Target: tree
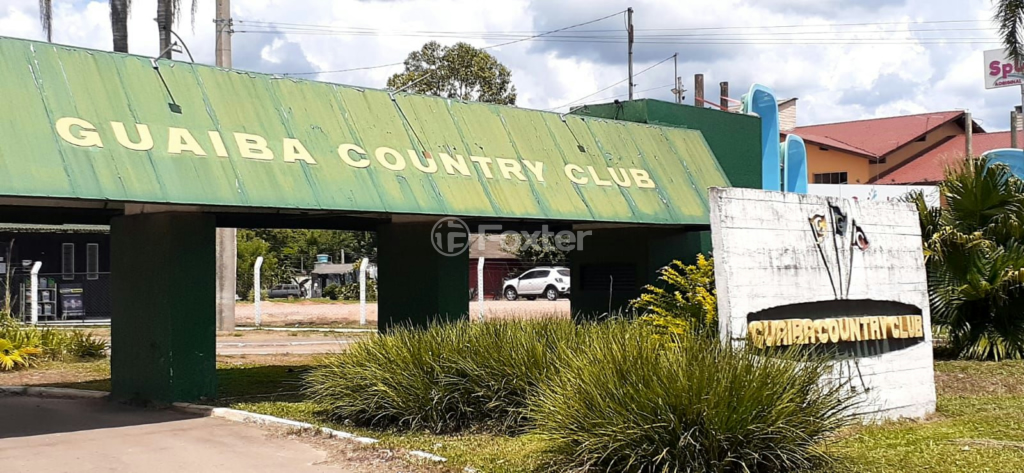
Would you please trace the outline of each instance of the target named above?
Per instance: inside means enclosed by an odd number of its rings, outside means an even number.
[[[996,8],[994,20],[998,25],[1000,37],[1009,57],[1014,64],[1024,64],[1024,43],[1021,36],[1024,31],[1024,0],[996,0]]]
[[[52,0],[39,0],[39,11],[40,19],[47,42],[52,42]]]
[[[407,91],[463,100],[470,100],[509,105],[514,105],[517,97],[516,90],[511,81],[511,71],[488,53],[463,42],[450,46],[443,46],[434,41],[425,44],[420,50],[410,53],[404,62],[405,70],[390,77],[387,82],[388,87],[395,90],[408,86]]]
[[[172,53],[170,49],[172,42],[172,30],[174,22],[180,17],[181,4],[181,0],[157,0],[157,13],[156,20],[158,25],[159,37],[159,45],[161,53],[161,57],[170,59]],[[191,7],[191,16],[194,27],[195,16],[198,6],[198,0],[192,0]]]
[[[543,235],[533,239],[524,238],[523,235],[510,233],[504,236],[501,245],[505,251],[515,256],[519,260],[534,265],[560,265],[568,262],[568,254],[574,242],[563,236],[553,235]]]
[[[111,27],[113,39],[113,50],[117,52],[128,53],[128,17],[131,4],[131,0],[110,0],[110,13]]]
[[[961,357],[979,359],[1024,359],[1024,243],[1024,182],[1014,177],[1004,165],[988,166],[985,159],[970,159],[958,167],[947,170],[946,180],[939,186],[947,206],[935,209],[928,208],[921,193],[914,195],[912,199],[919,211],[933,324],[948,331],[951,348]]]
[[[110,0],[110,10],[111,28],[113,36],[113,47],[114,51],[128,53],[128,35],[127,22],[131,0]],[[39,0],[39,10],[41,23],[48,42],[52,42],[52,0]]]

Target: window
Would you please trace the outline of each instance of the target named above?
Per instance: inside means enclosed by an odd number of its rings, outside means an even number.
[[[550,273],[550,271],[544,270],[539,270],[529,273],[532,275],[527,279],[542,279],[547,277]]]
[[[75,265],[74,263],[75,243],[64,243],[62,246],[62,279],[67,280],[74,280]]]
[[[561,269],[557,271],[559,275],[567,277],[569,277],[571,273],[570,274],[570,270],[566,269]]]
[[[813,182],[816,184],[848,184],[848,172],[832,172],[830,173],[817,173],[813,175]]]
[[[91,280],[95,280],[99,279],[99,244],[95,243],[89,243],[87,246],[87,257],[86,261],[87,267],[87,279]]]

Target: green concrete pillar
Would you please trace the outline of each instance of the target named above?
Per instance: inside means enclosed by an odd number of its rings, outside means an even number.
[[[111,227],[112,316],[111,325],[112,349],[111,364],[112,396],[119,399],[163,402],[190,401],[215,397],[216,391],[215,324],[216,320],[215,281],[215,221],[213,216],[195,213],[169,213],[126,215],[113,219]]]
[[[688,264],[693,264],[698,253],[710,252],[710,232],[679,229],[639,228],[592,229],[592,234],[586,237],[581,249],[577,249],[570,256],[572,273],[570,305],[574,318],[581,320],[599,319],[609,314],[621,313],[627,310],[629,302],[639,296],[644,286],[655,283],[658,277],[657,270],[676,259]]]
[[[378,327],[381,332],[387,332],[391,327],[400,326],[424,327],[435,321],[447,322],[467,319],[469,310],[469,269],[468,248],[453,256],[446,256],[439,253],[432,243],[432,223],[399,223],[378,226]],[[464,239],[457,235],[455,241],[468,243],[468,233]]]

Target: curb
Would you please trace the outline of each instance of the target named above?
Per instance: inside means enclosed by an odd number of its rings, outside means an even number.
[[[367,328],[328,328],[306,327],[296,327],[292,328],[286,327],[268,327],[246,326],[236,326],[234,331],[250,331],[305,332],[322,332],[345,333],[377,333],[379,329]]]
[[[184,412],[203,416],[220,418],[234,422],[261,425],[278,426],[311,431],[317,431],[331,438],[353,441],[365,445],[371,445],[380,441],[379,440],[325,427],[318,427],[309,423],[280,418],[273,416],[234,409],[181,402],[176,402],[171,404],[174,409]],[[0,394],[73,399],[103,399],[109,396],[109,392],[52,387],[16,386],[0,386]],[[416,450],[407,452],[409,455],[433,462],[447,462],[446,458],[423,451]]]
[[[101,399],[109,396],[109,392],[101,391],[82,390],[70,388],[48,387],[22,386],[0,386],[0,394],[18,395],[27,396],[44,397],[82,399]]]
[[[173,407],[186,412],[221,418],[236,422],[263,425],[272,425],[320,432],[331,438],[349,440],[366,445],[370,445],[380,441],[376,439],[358,436],[354,434],[325,427],[318,427],[313,424],[228,408],[217,407],[187,403],[172,403]],[[434,462],[446,462],[447,458],[422,451],[408,451],[408,455]]]

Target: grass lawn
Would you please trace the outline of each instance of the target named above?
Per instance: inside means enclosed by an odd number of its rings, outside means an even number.
[[[921,422],[896,422],[878,426],[860,426],[848,429],[837,442],[828,447],[838,453],[844,462],[839,471],[862,472],[926,471],[931,472],[998,472],[1017,471],[1024,462],[1024,362],[983,363],[979,362],[940,361],[935,364],[939,411],[931,419]],[[301,395],[299,381],[316,358],[305,356],[286,356],[221,357],[218,361],[219,394],[214,404],[321,424]],[[373,431],[342,425],[325,425],[381,439],[373,448],[418,449],[442,455],[450,460],[444,467],[456,472],[470,466],[486,472],[513,473],[544,471],[543,443],[530,436],[513,438],[483,434],[451,436]],[[0,385],[20,384],[53,385],[102,390],[109,389],[109,362],[103,360],[83,363],[46,363],[33,370],[0,374]]]

